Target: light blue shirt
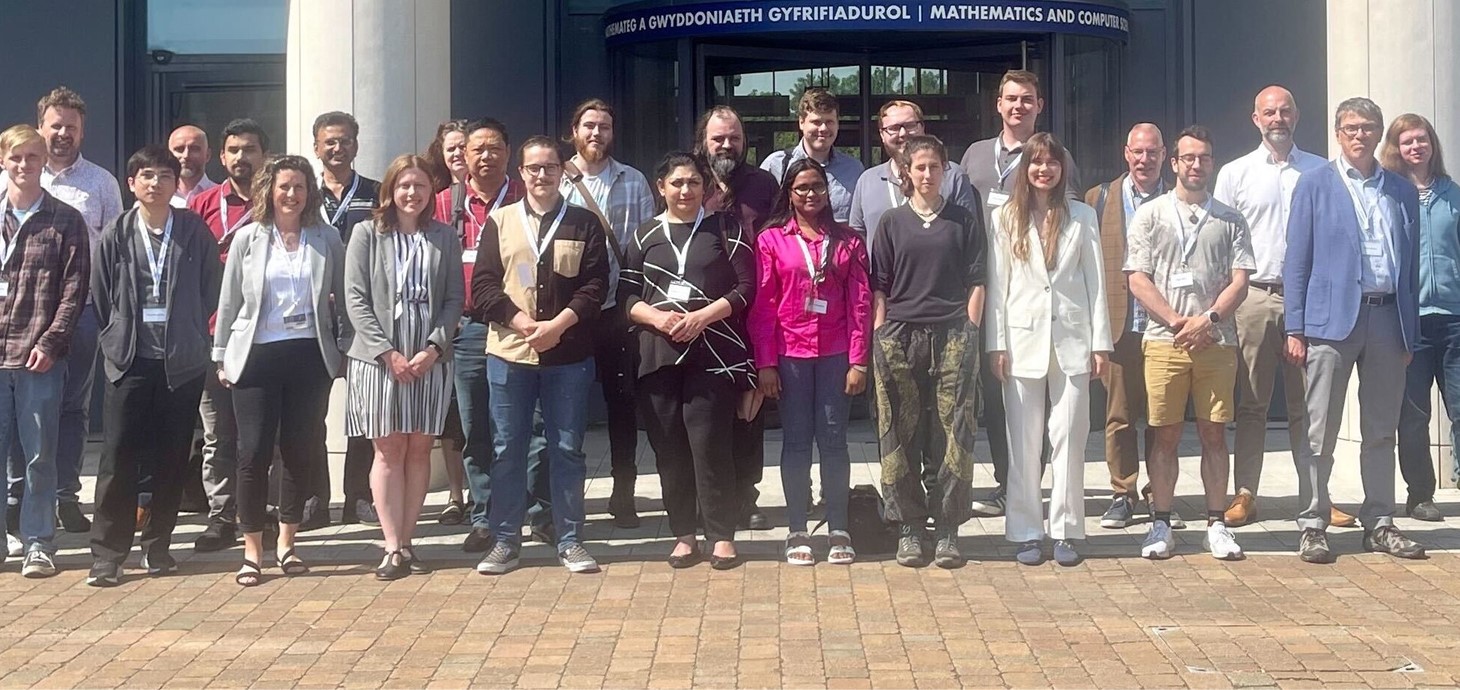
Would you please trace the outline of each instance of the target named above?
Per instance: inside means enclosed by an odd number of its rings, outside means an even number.
[[[833,149],[824,167],[828,177],[829,200],[835,221],[846,223],[850,217],[853,193],[864,168],[860,160],[847,154],[838,152]],[[760,167],[775,176],[777,182],[781,183],[786,168],[793,162],[807,157],[804,143],[800,142],[787,155],[786,151],[776,151],[767,156]]]
[[[1128,234],[1131,221],[1137,209],[1146,202],[1159,197],[1165,193],[1164,181],[1158,182],[1157,190],[1149,195],[1142,196],[1135,188],[1133,177],[1127,174],[1124,179],[1121,191],[1121,196],[1124,209],[1124,219],[1128,247]],[[1128,293],[1128,311],[1131,315],[1131,332],[1144,333],[1148,324],[1148,315],[1144,308]]]
[[[1360,226],[1361,271],[1360,286],[1364,294],[1393,294],[1397,291],[1396,280],[1397,268],[1393,243],[1394,228],[1402,224],[1401,211],[1396,201],[1382,194],[1383,169],[1376,164],[1374,174],[1366,178],[1340,155],[1337,160]]]

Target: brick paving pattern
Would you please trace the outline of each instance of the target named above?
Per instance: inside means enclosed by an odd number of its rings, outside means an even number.
[[[678,687],[1447,687],[1460,682],[1460,535],[1452,525],[1397,522],[1435,550],[1429,561],[1410,562],[1360,552],[1358,530],[1333,530],[1331,540],[1340,560],[1329,567],[1303,564],[1293,554],[1291,465],[1284,451],[1269,452],[1265,492],[1285,498],[1261,502],[1266,522],[1237,530],[1250,558],[1236,563],[1216,562],[1200,551],[1200,529],[1178,532],[1179,556],[1163,563],[1133,557],[1146,526],[1101,531],[1097,520],[1106,503],[1104,466],[1096,454],[1087,471],[1090,558],[1075,568],[1017,565],[998,520],[977,520],[964,527],[962,546],[975,560],[959,571],[910,570],[886,561],[797,569],[777,562],[784,529],[749,535],[741,548],[752,560],[734,571],[672,570],[662,562],[670,544],[660,513],[647,513],[641,530],[614,531],[603,512],[609,487],[602,430],[595,430],[590,448],[595,465],[589,491],[589,548],[606,563],[603,574],[569,576],[543,544],[525,548],[523,569],[495,579],[475,574],[473,557],[458,550],[463,528],[426,527],[421,555],[441,570],[387,584],[373,580],[378,532],[362,526],[335,527],[302,535],[300,553],[315,566],[310,575],[286,579],[273,567],[260,588],[240,589],[231,579],[240,551],[194,555],[188,546],[201,524],[189,515],[176,548],[183,574],[156,580],[130,568],[121,587],[97,590],[83,585],[88,560],[84,535],[63,535],[59,577],[23,580],[11,558],[0,570],[0,687],[515,687],[519,688]],[[1190,520],[1199,516],[1194,456],[1184,460],[1180,507]],[[859,429],[858,482],[873,476],[865,429]],[[1336,492],[1350,509],[1359,496],[1356,480],[1335,475]],[[781,505],[778,474],[768,467],[765,505]],[[1448,487],[1438,497],[1452,522],[1460,492]],[[641,477],[640,497],[658,495],[652,476]],[[981,464],[979,486],[989,486],[988,465]]]

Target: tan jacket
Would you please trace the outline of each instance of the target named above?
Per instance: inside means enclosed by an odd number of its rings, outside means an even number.
[[[1097,209],[1102,258],[1105,274],[1106,301],[1108,306],[1112,343],[1117,342],[1126,326],[1128,317],[1129,293],[1128,283],[1122,268],[1124,264],[1126,249],[1124,206],[1122,198],[1122,189],[1127,174],[1122,174],[1109,183],[1103,210],[1099,210],[1098,202],[1103,184],[1089,189],[1085,195],[1085,203]]]

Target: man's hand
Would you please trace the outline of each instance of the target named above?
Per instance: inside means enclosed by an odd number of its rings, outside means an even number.
[[[513,316],[508,326],[520,336],[524,338],[530,338],[537,328],[539,323],[530,318],[526,313],[520,311]]]
[[[26,369],[34,373],[45,373],[49,371],[54,364],[55,360],[48,355],[37,346],[32,348],[26,363]]]
[[[1176,345],[1193,352],[1198,351],[1211,343],[1210,335],[1214,325],[1207,315],[1185,318],[1183,323],[1174,336],[1174,341]]]
[[[1286,337],[1285,352],[1285,357],[1289,363],[1295,366],[1306,367],[1306,357],[1307,351],[1306,340],[1303,336],[1290,334]]]
[[[562,336],[567,327],[557,320],[537,321],[531,334],[526,339],[528,344],[534,351],[541,353],[551,350],[559,344]]]

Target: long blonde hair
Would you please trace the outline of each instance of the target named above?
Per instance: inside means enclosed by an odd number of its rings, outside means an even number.
[[[1060,163],[1061,173],[1058,181],[1050,192],[1049,209],[1038,230],[1043,247],[1046,269],[1054,269],[1059,235],[1070,215],[1065,195],[1069,171],[1065,169],[1066,151],[1060,142],[1050,133],[1036,133],[1024,144],[1021,160],[1013,176],[1013,192],[1010,200],[1001,210],[1003,223],[1012,240],[1011,252],[1017,259],[1028,262],[1030,258],[1029,225],[1039,219],[1033,219],[1036,191],[1028,181],[1028,168],[1035,159],[1047,157]]]

